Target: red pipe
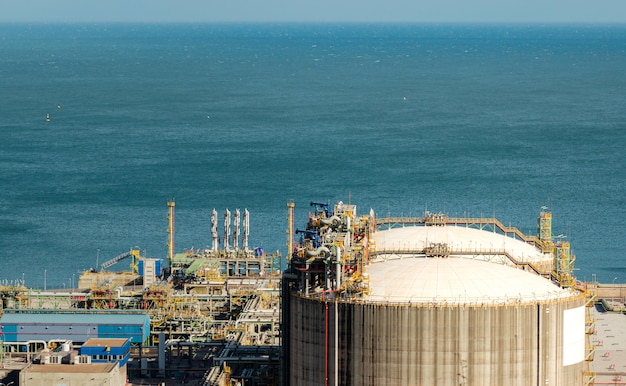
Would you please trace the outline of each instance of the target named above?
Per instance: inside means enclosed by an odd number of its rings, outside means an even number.
[[[329,347],[329,337],[328,332],[329,322],[328,313],[329,315],[328,306],[328,302],[325,302],[325,386],[328,386],[329,377],[328,375],[329,371],[328,367],[329,355],[328,357]]]

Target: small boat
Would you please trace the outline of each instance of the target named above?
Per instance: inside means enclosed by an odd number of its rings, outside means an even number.
[[[50,122],[50,115],[48,114],[46,114],[46,122]]]

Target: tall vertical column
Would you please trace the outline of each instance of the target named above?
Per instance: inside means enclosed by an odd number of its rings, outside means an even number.
[[[243,216],[243,229],[242,244],[242,248],[246,251],[250,250],[249,249],[249,245],[248,241],[250,229],[249,218],[249,213],[247,209],[244,209]]]
[[[552,235],[552,213],[546,211],[548,207],[543,207],[538,218],[538,235],[539,239],[543,242],[542,252],[547,253],[554,253],[554,245]]]
[[[552,242],[552,213],[542,210],[540,213],[538,220],[538,232],[540,240],[544,242]]]
[[[174,253],[174,212],[175,202],[172,200],[167,202],[168,208],[168,239],[167,244],[168,250],[168,254],[167,256],[170,263],[173,259]]]
[[[234,220],[233,237],[232,244],[235,250],[238,251],[239,249],[239,245],[240,223],[240,209],[236,208],[234,216]]]
[[[287,244],[288,250],[286,258],[288,262],[291,260],[293,252],[294,240],[294,216],[295,202],[287,202],[288,212],[288,217]]]
[[[231,212],[227,208],[224,215],[224,250],[227,251],[230,249],[229,238],[230,240],[230,236]]]
[[[165,335],[164,331],[159,333],[158,352],[158,373],[160,377],[165,377],[165,358],[166,342]]]
[[[219,248],[219,237],[217,227],[218,229],[218,214],[217,212],[214,208],[211,213],[211,223],[212,245],[212,251],[217,251]]]

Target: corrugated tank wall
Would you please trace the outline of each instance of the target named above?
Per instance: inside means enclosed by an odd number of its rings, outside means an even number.
[[[581,295],[542,304],[474,306],[434,306],[399,304],[384,304],[333,302],[325,303],[319,300],[292,296],[290,335],[290,385],[499,385],[523,386],[534,385],[581,385],[583,377],[584,339],[584,299]],[[335,345],[335,315],[338,315],[338,341]],[[339,366],[335,372],[335,357],[337,352]],[[576,344],[568,343],[571,338]]]

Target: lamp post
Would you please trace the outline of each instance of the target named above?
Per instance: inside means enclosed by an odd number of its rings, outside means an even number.
[[[46,282],[47,271],[48,270],[44,269],[44,291],[48,290],[47,289]]]

